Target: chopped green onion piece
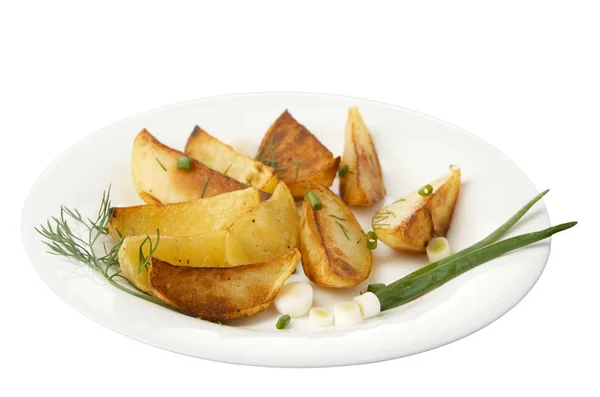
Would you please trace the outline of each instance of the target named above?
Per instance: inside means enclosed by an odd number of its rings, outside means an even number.
[[[177,166],[179,170],[188,170],[188,171],[192,169],[192,159],[188,158],[190,157],[180,156],[178,159],[178,164]]]
[[[367,239],[367,248],[371,250],[374,250],[377,246],[377,236],[375,232],[371,231],[369,232],[368,232],[366,237]]]
[[[315,192],[314,191],[310,191],[307,195],[313,209],[318,211],[322,209],[322,204],[319,198]]]
[[[285,329],[290,323],[291,322],[291,318],[290,316],[286,314],[287,315],[282,315],[278,320],[276,324],[276,328],[279,330]]]
[[[424,197],[431,195],[433,191],[433,189],[432,185],[428,184],[426,185],[418,191],[418,194]]]
[[[338,172],[339,177],[341,178],[345,177],[349,170],[349,168],[347,164],[343,166]]]
[[[367,292],[370,292],[375,293],[386,286],[384,283],[376,283],[368,285],[367,290]]]

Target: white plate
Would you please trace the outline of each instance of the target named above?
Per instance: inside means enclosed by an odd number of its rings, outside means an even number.
[[[318,331],[310,330],[306,318],[294,320],[288,330],[278,332],[274,326],[278,315],[273,308],[250,319],[229,322],[223,326],[181,315],[116,290],[83,266],[48,255],[33,228],[57,213],[62,203],[91,214],[97,209],[102,191],[112,184],[114,202],[139,203],[129,172],[133,137],[144,127],[166,144],[181,149],[196,124],[225,141],[244,148],[248,154],[253,155],[264,133],[285,107],[335,154],[342,154],[347,108],[357,105],[373,134],[383,168],[387,191],[386,204],[445,173],[450,163],[462,167],[463,185],[448,238],[455,251],[479,240],[501,224],[537,193],[527,176],[507,158],[484,141],[453,126],[428,116],[393,106],[360,99],[316,94],[268,93],[217,97],[177,104],[134,116],[102,129],[85,139],[55,161],[42,175],[34,186],[26,203],[23,216],[23,239],[31,262],[51,289],[80,312],[109,328],[143,342],[179,353],[218,361],[266,366],[329,366],[364,363],[396,358],[432,349],[467,336],[496,320],[521,300],[536,282],[543,270],[550,251],[550,242],[546,241],[504,256],[470,271],[422,298],[350,328],[330,328]],[[316,288],[315,303],[323,307],[355,295],[370,282],[391,282],[427,263],[424,257],[398,254],[380,243],[374,255],[374,269],[369,280],[353,290],[335,291]],[[513,230],[510,235],[549,227],[549,219],[543,203],[539,203]],[[355,211],[363,228],[370,231],[370,219],[374,208]],[[305,280],[301,268],[289,281]]]

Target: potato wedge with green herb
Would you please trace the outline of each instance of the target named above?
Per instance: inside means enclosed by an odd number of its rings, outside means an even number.
[[[227,193],[191,202],[168,204],[146,205],[130,207],[119,207],[113,208],[113,214],[108,226],[108,232],[115,240],[120,238],[119,234],[124,236],[133,235],[143,235],[156,234],[158,228],[162,236],[188,236],[219,231],[227,228],[240,217],[260,204],[261,200],[259,192],[254,187]]]
[[[161,236],[159,240],[156,235],[147,235],[129,236],[125,238],[119,252],[118,257],[121,274],[141,290],[150,293],[148,271],[152,261],[148,261],[146,266],[141,268],[140,257],[140,248],[145,259],[150,255],[177,266],[202,267],[229,267],[248,262],[248,256],[238,241],[227,231],[190,236]]]
[[[346,203],[353,206],[369,206],[379,201],[385,196],[386,192],[384,185],[382,172],[378,157],[370,132],[361,116],[357,107],[351,107],[349,111],[346,127],[344,151],[340,165],[340,194]]]
[[[278,184],[278,179],[274,169],[256,160],[237,152],[230,146],[222,142],[197,126],[196,126],[189,138],[186,145],[185,154],[197,160],[211,168],[224,174],[244,184],[251,186],[268,193],[272,193]]]
[[[161,143],[144,128],[138,135],[134,141],[132,156],[132,173],[135,186],[141,198],[149,204],[186,202],[205,197],[210,197],[227,192],[244,189],[249,186],[212,169],[197,160],[191,159],[184,154]]]
[[[227,230],[238,240],[248,256],[249,263],[267,260],[278,257],[288,251],[299,247],[299,217],[294,199],[285,183],[280,182],[269,200],[264,201],[258,206],[248,212],[233,223]]]
[[[268,261],[232,267],[198,267],[176,266],[152,257],[152,264],[149,271],[150,289],[157,298],[189,315],[212,321],[220,321],[247,317],[262,312],[270,306],[282,286],[292,273],[300,259],[300,251],[293,249],[277,258]]]
[[[425,252],[427,244],[435,237],[446,235],[450,226],[455,206],[459,195],[461,182],[461,172],[459,168],[451,166],[449,172],[442,177],[401,199],[381,209],[373,218],[373,229],[381,241],[392,248],[402,251],[415,252]]]
[[[367,279],[371,271],[372,263],[372,253],[367,247],[365,234],[353,214],[345,203],[326,187],[316,184],[312,184],[311,192],[315,193],[323,207],[319,210],[312,209],[311,200],[305,200],[302,206],[300,235],[303,269],[307,277],[318,285],[333,288],[346,288],[355,286]]]
[[[311,133],[302,125],[286,110],[271,126],[263,139],[256,159],[275,169],[280,180],[287,184],[293,196],[297,200],[303,199],[307,184],[311,182],[318,183],[327,186],[331,186],[340,161],[339,157],[334,158],[332,153]]]

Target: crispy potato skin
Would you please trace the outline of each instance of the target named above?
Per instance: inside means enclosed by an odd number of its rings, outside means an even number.
[[[146,205],[130,207],[119,207],[113,208],[113,215],[107,227],[110,235],[117,240],[121,237],[117,231],[126,236],[131,234],[138,235],[156,234],[156,230],[160,229],[161,236],[187,236],[219,231],[228,227],[240,217],[260,204],[261,200],[259,193],[254,187],[246,189],[227,193],[220,195],[191,202],[157,205]]]
[[[300,235],[303,268],[306,275],[310,280],[321,286],[332,288],[346,288],[355,286],[367,279],[370,274],[372,265],[372,253],[366,246],[365,234],[347,205],[327,188],[323,186],[313,184],[312,189],[319,197],[324,207],[319,211],[313,210],[308,200],[302,204]],[[342,229],[340,224],[346,228],[346,234]]]
[[[256,160],[275,160],[279,179],[287,184],[296,200],[301,200],[304,196],[306,186],[308,182],[313,182],[328,186],[332,185],[339,163],[339,158],[334,158],[332,153],[311,133],[302,125],[295,120],[286,109],[270,127],[263,139]]]
[[[299,247],[299,218],[295,202],[288,188],[285,183],[280,182],[271,198],[248,212],[233,223],[228,229],[232,236],[236,238],[248,256],[248,264],[275,258],[292,249]]]
[[[220,321],[247,317],[262,312],[270,306],[283,284],[292,273],[300,258],[299,250],[291,250],[274,260],[253,264],[225,268],[203,267],[196,268],[172,265],[156,258],[152,258],[152,266],[149,273],[150,288],[157,298],[191,316],[214,321]]]
[[[348,165],[349,171],[340,181],[340,194],[346,203],[353,206],[369,206],[383,199],[386,193],[380,162],[370,133],[359,112],[357,106],[350,109],[346,126],[345,145],[341,166]]]
[[[399,226],[392,229],[382,228],[374,228],[379,240],[390,247],[400,251],[419,253],[425,252],[426,247],[428,242],[436,236],[432,234],[434,228],[432,218],[428,208],[424,206],[410,217],[405,224]]]
[[[145,239],[149,238],[155,248],[153,256],[176,266],[203,267],[228,267],[247,262],[247,255],[226,230],[218,232],[191,236],[161,236],[158,246],[156,235],[129,236],[125,238],[118,254],[121,274],[139,288],[147,293],[151,293],[149,285],[148,268],[138,272],[140,264],[139,253],[140,247],[146,257],[150,253],[150,244]],[[147,266],[152,266],[150,261]]]
[[[420,253],[425,252],[427,244],[435,237],[446,236],[450,226],[460,191],[461,177],[460,168],[451,168],[451,175],[448,180],[435,191],[430,197],[426,199],[401,223],[393,227],[374,227],[374,231],[382,242],[390,247],[400,251]]]
[[[138,192],[140,197],[145,202],[148,204],[161,204],[161,202],[157,199],[151,195],[145,192]]]
[[[196,160],[192,159],[192,170],[179,170],[177,166],[178,158],[186,155],[161,143],[145,129],[138,134],[134,141],[132,156],[132,174],[135,186],[142,199],[150,204],[162,203],[164,204],[191,201],[201,198],[206,180],[209,179],[203,197],[211,197],[222,193],[248,188],[245,184],[239,182],[210,168]]]
[[[278,179],[274,169],[258,161],[237,152],[230,146],[222,142],[196,125],[186,144],[185,153],[189,156],[217,171],[225,173],[239,182],[251,186],[269,193],[273,192],[277,185]]]

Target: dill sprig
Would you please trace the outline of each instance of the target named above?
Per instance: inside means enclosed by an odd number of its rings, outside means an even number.
[[[166,167],[164,165],[158,158],[157,156],[156,158],[155,158],[158,163],[163,170],[166,171],[167,171]]]
[[[306,163],[298,161],[294,158],[290,158],[290,160],[294,163],[295,167],[295,177],[294,181],[295,183],[298,179],[299,173],[299,167],[300,165],[304,165]]]
[[[148,295],[137,288],[121,274],[118,259],[118,253],[124,241],[124,236],[118,231],[119,240],[109,251],[106,246],[106,242],[102,240],[108,236],[107,226],[113,215],[110,198],[111,188],[103,193],[101,204],[96,217],[92,219],[83,217],[77,209],[72,209],[62,206],[58,217],[51,217],[46,224],[34,229],[46,240],[41,240],[48,248],[48,253],[57,256],[62,256],[83,264],[100,273],[107,282],[119,290],[169,309],[178,310]],[[83,226],[85,230],[82,236],[78,235],[71,227],[70,222]],[[104,250],[104,254],[97,254],[95,247],[101,242]],[[125,282],[127,286],[116,281],[117,278]]]
[[[343,232],[346,238],[349,240],[349,236],[348,234],[349,230],[342,224],[338,221],[336,219],[335,223],[339,225]]]
[[[385,222],[390,216],[396,217],[395,213],[388,210],[384,210],[379,212],[373,217],[372,222],[372,226],[374,227],[378,227],[389,226],[389,223]]]
[[[345,220],[347,219],[331,214],[329,216],[336,219],[344,221]]]
[[[139,248],[139,260],[140,264],[137,273],[140,274],[143,270],[147,269],[151,258],[158,247],[160,240],[160,231],[161,230],[157,229],[157,240],[154,246],[151,239],[149,235],[144,239]],[[143,249],[146,243],[150,244],[149,245],[149,252],[147,256],[144,255]]]
[[[277,168],[277,163],[275,159],[275,155],[274,151],[276,146],[275,146],[273,137],[272,139],[271,137],[270,144],[264,145],[261,151],[257,157],[262,163],[270,166],[274,168]],[[267,154],[271,157],[263,156],[263,155],[266,149],[268,152]]]
[[[210,177],[207,177],[203,186],[200,198],[204,198],[205,193],[208,185],[210,181]]]

